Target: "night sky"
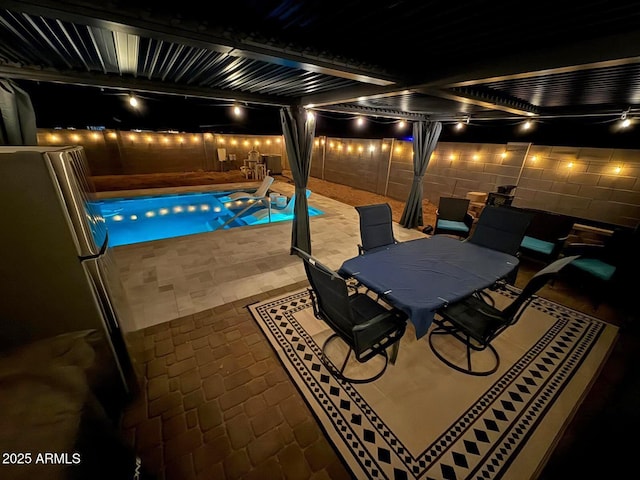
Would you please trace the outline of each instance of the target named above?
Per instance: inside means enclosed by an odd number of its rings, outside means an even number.
[[[281,134],[279,108],[247,106],[241,119],[234,117],[228,102],[164,95],[138,94],[141,105],[137,111],[128,105],[126,92],[104,91],[96,87],[85,87],[41,82],[15,81],[30,94],[36,115],[37,127],[42,128],[68,127],[81,128],[100,126],[111,129],[128,130],[137,129],[154,131],[171,130],[190,132],[203,132],[270,135]],[[473,121],[461,131],[455,129],[453,124],[444,124],[439,140],[443,142],[493,143],[524,142],[545,145],[640,149],[640,125],[623,131],[614,130],[615,122],[598,119],[539,121],[533,130],[524,135],[516,121]],[[319,112],[317,116],[316,135],[349,138],[407,138],[411,136],[411,126],[399,131],[397,122],[391,119],[369,117],[365,126],[357,128],[353,115]]]

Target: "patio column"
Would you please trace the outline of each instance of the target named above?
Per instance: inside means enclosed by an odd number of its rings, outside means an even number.
[[[307,111],[300,104],[281,109],[280,113],[285,145],[295,187],[295,195],[294,214],[292,226],[291,254],[295,253],[292,247],[296,247],[310,254],[311,250],[310,230],[306,189],[309,177],[313,144],[315,131],[315,118],[311,115],[307,115]]]
[[[37,145],[37,132],[35,114],[29,95],[22,89],[12,81],[8,79],[0,79],[0,145]]]
[[[438,139],[442,129],[442,122],[430,122],[420,121],[413,124],[413,154],[414,176],[410,192],[404,208],[400,223],[404,228],[412,228],[423,225],[423,220],[422,199],[423,195],[422,188],[423,178],[432,154],[436,147]]]

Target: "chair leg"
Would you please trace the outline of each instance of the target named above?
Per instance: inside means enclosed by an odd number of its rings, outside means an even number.
[[[500,364],[500,360],[499,355],[495,348],[490,344],[480,350],[472,347],[468,337],[466,342],[460,342],[465,344],[466,354],[466,368],[458,365],[444,356],[434,345],[432,336],[437,335],[449,335],[454,341],[462,341],[452,336],[450,332],[444,328],[440,327],[435,327],[430,333],[428,337],[429,344],[432,351],[437,358],[448,366],[459,372],[475,376],[487,376],[496,372]],[[484,351],[488,350],[492,355],[494,359],[493,366],[488,369],[478,371],[473,369],[472,362],[472,353],[477,352]]]
[[[322,355],[321,359],[323,363],[332,373],[335,377],[350,383],[359,384],[369,383],[378,379],[385,373],[389,360],[386,351],[382,351],[380,354],[384,359],[384,364],[380,371],[370,377],[362,379],[349,377],[344,374],[347,363],[352,352],[352,348],[350,346],[346,357],[344,360],[340,369],[336,368],[336,367],[326,354],[326,349],[327,345],[336,339],[341,337],[335,332],[327,338],[324,343],[321,350],[322,351]]]

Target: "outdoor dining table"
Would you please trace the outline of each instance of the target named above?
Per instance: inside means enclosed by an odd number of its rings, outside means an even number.
[[[408,315],[415,328],[417,338],[424,336],[430,327],[437,309],[467,297],[475,292],[491,286],[497,281],[504,278],[518,266],[518,257],[443,235],[434,236],[398,243],[357,256],[344,262],[339,270],[340,275],[354,279]]]

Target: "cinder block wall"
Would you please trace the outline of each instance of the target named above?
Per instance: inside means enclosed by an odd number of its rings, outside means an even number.
[[[225,167],[238,168],[248,156],[248,152],[254,149],[263,154],[282,155],[284,169],[288,167],[282,136],[243,135],[221,135],[209,133],[184,133],[142,132],[109,130],[99,131],[38,129],[38,144],[43,145],[82,145],[85,149],[92,175],[98,176],[105,175],[160,173],[195,171],[221,171],[222,166],[218,159],[218,148],[224,148],[227,155],[236,155],[236,163]]]
[[[493,192],[501,185],[516,185],[514,205],[540,209],[600,222],[633,227],[640,222],[640,150],[607,149],[532,145],[527,143],[485,144],[439,142],[422,181],[424,197],[436,205],[441,196],[463,197],[470,191]],[[283,139],[278,136],[102,131],[39,129],[38,142],[43,145],[81,144],[85,147],[93,175],[100,175],[221,170],[216,148],[225,148],[227,153],[237,155],[237,163],[230,166],[238,168],[250,150],[255,149],[264,154],[282,155],[284,169],[289,169]],[[318,137],[315,141],[312,155],[311,176],[406,201],[413,179],[413,155],[411,142],[392,139],[355,139]]]

